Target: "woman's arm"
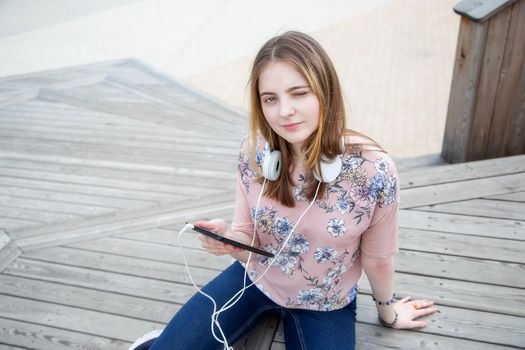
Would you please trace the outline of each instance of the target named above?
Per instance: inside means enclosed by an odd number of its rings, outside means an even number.
[[[392,327],[397,329],[420,328],[426,327],[426,322],[415,320],[421,317],[431,314],[439,310],[433,306],[433,301],[427,299],[410,301],[410,297],[404,298],[394,303],[390,303],[394,293],[393,283],[395,268],[395,261],[393,255],[382,258],[372,258],[362,255],[361,260],[362,267],[366,274],[370,283],[373,295],[376,300],[376,304],[379,316],[386,324],[394,323]]]
[[[361,254],[361,265],[370,283],[372,290],[372,294],[377,301],[381,301],[381,305],[376,303],[379,315],[385,322],[390,323],[394,321],[395,317],[395,312],[393,303],[388,305],[382,303],[392,299],[394,292],[393,282],[395,267],[394,255],[383,258],[371,258]]]

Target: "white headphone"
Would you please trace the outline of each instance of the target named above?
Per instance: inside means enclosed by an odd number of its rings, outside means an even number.
[[[318,173],[317,169],[314,169],[314,176],[318,181],[328,183],[335,181],[341,171],[342,165],[342,156],[345,150],[345,146],[344,137],[342,137],[340,144],[340,154],[336,156],[333,160],[328,159],[323,155],[321,155],[321,159],[320,166],[321,174]],[[266,143],[262,165],[263,176],[267,179],[273,181],[277,180],[281,172],[281,152],[277,150],[270,150],[267,142]]]

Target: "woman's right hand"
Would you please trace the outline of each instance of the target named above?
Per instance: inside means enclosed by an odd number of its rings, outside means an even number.
[[[206,236],[202,234],[198,234],[198,237],[201,242],[201,246],[209,253],[218,256],[237,253],[243,251],[242,249],[231,245],[223,243],[215,239]],[[223,219],[215,219],[208,221],[198,221],[194,224],[201,227],[218,234],[224,236],[228,238],[237,239],[232,235],[228,225]]]

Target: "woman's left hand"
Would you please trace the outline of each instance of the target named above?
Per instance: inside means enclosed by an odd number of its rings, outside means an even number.
[[[421,320],[417,320],[418,318],[432,314],[439,311],[436,307],[433,307],[434,303],[432,300],[425,299],[417,300],[411,300],[410,295],[398,301],[393,305],[398,315],[398,321],[393,328],[400,329],[423,328],[427,326],[426,322]]]

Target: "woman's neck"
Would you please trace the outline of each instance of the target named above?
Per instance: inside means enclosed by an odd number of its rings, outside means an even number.
[[[306,158],[305,154],[302,152],[301,147],[295,144],[292,144],[292,156],[294,161],[299,160],[297,161],[303,160],[303,162]]]

